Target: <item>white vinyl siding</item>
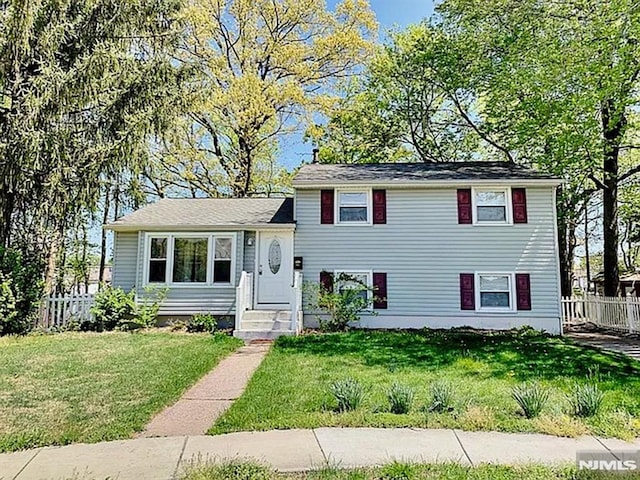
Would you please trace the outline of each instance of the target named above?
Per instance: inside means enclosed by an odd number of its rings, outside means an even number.
[[[320,270],[379,271],[388,273],[388,297],[394,301],[376,317],[366,318],[364,324],[390,327],[405,326],[400,319],[407,319],[406,325],[438,326],[467,325],[483,328],[495,321],[504,329],[526,323],[551,331],[559,331],[560,299],[558,284],[553,187],[527,187],[528,223],[515,225],[487,225],[480,229],[458,224],[456,189],[464,186],[450,188],[387,189],[387,224],[358,229],[319,224],[320,206],[318,190],[297,190],[297,225],[295,239],[295,256],[304,257],[304,280],[318,282]],[[459,274],[467,272],[510,272],[530,274],[532,310],[499,315],[472,311],[460,311]],[[313,320],[313,312],[306,312],[308,322]]]
[[[138,232],[115,232],[114,237],[113,264],[112,281],[112,285],[120,287],[126,291],[129,291],[135,287],[136,283],[136,270],[138,250]]]

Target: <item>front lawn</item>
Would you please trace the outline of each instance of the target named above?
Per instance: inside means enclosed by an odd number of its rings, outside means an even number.
[[[141,430],[155,413],[179,398],[181,394],[241,343],[236,339],[224,336],[153,333],[68,333],[55,335],[0,338],[0,451],[10,451],[44,445],[103,441],[130,437],[135,432]]]
[[[576,436],[592,433],[598,435],[631,439],[640,434],[640,363],[622,356],[577,345],[567,339],[522,332],[479,334],[467,331],[425,331],[416,332],[353,331],[349,333],[280,338],[251,380],[243,396],[219,419],[210,432],[215,434],[235,431],[343,426],[458,428],[466,430],[496,430],[510,432],[538,432],[562,436]],[[606,395],[600,413],[592,418],[581,418],[570,415],[567,394],[577,384],[589,381],[596,383]],[[550,390],[550,399],[539,417],[528,419],[523,416],[511,396],[513,386],[526,381],[539,381]],[[349,377],[355,378],[365,386],[366,394],[362,406],[354,411],[342,413],[336,411],[336,402],[330,391],[331,383]],[[435,380],[444,380],[454,387],[454,409],[443,413],[423,410],[431,398],[430,387]],[[389,413],[387,391],[394,382],[412,387],[415,392],[413,407],[408,414]]]

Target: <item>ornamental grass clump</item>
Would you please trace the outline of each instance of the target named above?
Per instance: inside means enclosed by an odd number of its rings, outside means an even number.
[[[454,410],[455,392],[452,383],[443,380],[441,381],[437,381],[431,384],[430,388],[431,394],[431,402],[427,406],[426,410],[430,412],[442,413]]]
[[[517,386],[512,389],[512,396],[522,411],[525,417],[529,419],[537,417],[542,411],[549,399],[549,390],[537,383],[524,383],[524,384]]]
[[[331,391],[337,403],[337,410],[343,412],[356,410],[362,403],[365,396],[365,390],[361,383],[351,377],[334,382],[331,386]]]
[[[591,417],[596,415],[601,408],[604,398],[604,394],[600,390],[597,385],[590,383],[585,384],[576,384],[569,396],[569,401],[573,415],[580,417]]]
[[[411,387],[394,382],[393,384],[387,393],[387,397],[389,402],[390,412],[396,414],[405,414],[409,412],[412,406],[414,398],[414,391]]]

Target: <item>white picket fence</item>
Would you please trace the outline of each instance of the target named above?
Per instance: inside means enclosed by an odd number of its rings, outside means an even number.
[[[90,308],[93,304],[95,296],[94,294],[76,294],[70,295],[59,294],[43,298],[41,307],[40,326],[46,328],[59,327],[63,327],[72,321],[90,320],[91,316]]]
[[[590,322],[600,327],[627,333],[640,333],[640,298],[634,297],[607,297],[591,295],[587,295],[580,297],[562,297],[562,312],[563,324],[568,325]]]

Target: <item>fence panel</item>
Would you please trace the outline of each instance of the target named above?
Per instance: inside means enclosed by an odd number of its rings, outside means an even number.
[[[640,329],[640,299],[635,297],[607,297],[591,295],[586,295],[581,297],[563,297],[561,303],[563,324],[568,325],[579,323],[590,322],[597,326],[627,333],[637,333]]]
[[[56,294],[43,299],[41,308],[40,325],[45,328],[62,327],[66,326],[70,321],[81,321],[90,320],[92,316],[90,310],[96,296],[92,294],[78,294],[70,295]]]

